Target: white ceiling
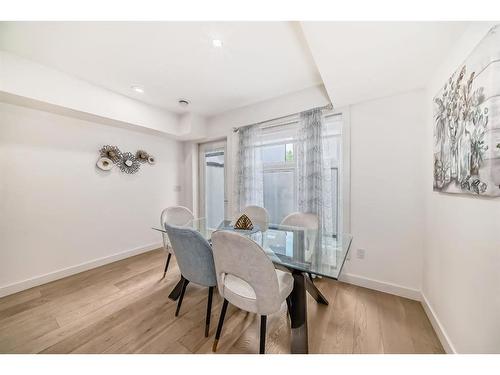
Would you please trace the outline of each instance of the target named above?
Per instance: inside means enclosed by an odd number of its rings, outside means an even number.
[[[310,87],[322,82],[303,36],[298,23],[288,22],[4,22],[0,24],[0,48],[49,66],[105,88],[178,113],[184,112],[177,102],[180,97],[192,101],[187,110],[203,115],[211,115]],[[131,90],[131,84],[144,86],[145,94],[139,94]],[[213,48],[211,39],[222,39],[223,48]]]
[[[463,22],[303,22],[301,25],[315,61],[333,105],[337,107],[424,87],[436,67],[448,52],[454,41],[458,39],[469,23]]]
[[[0,22],[0,48],[55,68],[102,87],[178,113],[187,111],[178,105],[177,100],[184,97],[192,102],[186,110],[205,116],[209,116],[304,89],[324,82],[330,98],[337,107],[394,94],[425,86],[430,76],[451,47],[470,23],[464,22],[301,22],[160,22]],[[142,85],[146,91],[143,95],[130,90],[131,85]],[[211,39],[222,39],[223,48],[213,48]]]

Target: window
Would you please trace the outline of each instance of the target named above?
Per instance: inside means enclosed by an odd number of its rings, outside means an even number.
[[[280,223],[283,218],[290,213],[296,211],[295,206],[295,191],[294,187],[295,183],[295,171],[291,169],[276,170],[270,169],[264,171],[264,205],[270,215],[270,219],[272,223]]]
[[[274,124],[263,128],[261,158],[262,156],[264,179],[263,183],[264,193],[264,207],[269,211],[271,223],[280,223],[285,216],[298,210],[297,203],[297,192],[295,148],[298,126],[298,119],[294,118],[282,124]],[[326,206],[325,220],[333,224],[327,227],[333,228],[333,232],[326,235],[335,236],[341,228],[339,223],[342,213],[341,189],[342,163],[342,134],[343,116],[339,114],[327,114],[324,119],[325,127],[323,141],[324,165],[324,177],[325,189],[330,195],[323,200]]]
[[[324,190],[330,192],[329,196],[324,197],[324,204],[328,207],[325,211],[325,221],[332,223],[329,227],[333,228],[333,232],[326,235],[336,236],[339,232],[339,221],[342,213],[341,196],[341,185],[340,185],[342,173],[342,131],[343,119],[341,114],[334,114],[332,115],[326,115],[324,121],[325,127],[322,144],[324,157],[324,175],[325,179],[324,184],[328,184]]]
[[[291,143],[282,143],[280,144],[268,145],[262,147],[262,158],[264,163],[286,163],[294,161],[293,144]]]
[[[219,151],[209,151],[205,152],[205,163],[204,167],[205,173],[205,188],[208,193],[205,198],[205,214],[207,221],[207,226],[210,228],[217,228],[218,225],[224,217],[224,191],[225,193],[224,184],[224,170],[225,154],[223,149]]]
[[[200,144],[198,149],[199,165],[199,200],[200,216],[205,217],[208,228],[215,229],[226,216],[226,178],[225,174],[226,154],[226,141],[219,141],[217,142],[209,142]]]
[[[261,154],[262,158],[264,178],[263,182],[264,194],[264,207],[269,211],[271,223],[280,223],[286,215],[297,210],[296,199],[296,167],[294,155],[295,145],[296,126],[297,122],[293,121],[283,125],[275,125],[263,129],[263,138]]]
[[[264,178],[264,206],[269,211],[271,223],[280,223],[283,218],[290,213],[296,211],[295,167],[294,152],[294,143],[286,143],[290,140],[283,140],[280,143],[262,146],[262,155]]]

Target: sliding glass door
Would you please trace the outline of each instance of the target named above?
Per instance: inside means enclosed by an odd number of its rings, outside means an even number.
[[[200,185],[199,198],[200,216],[206,218],[208,228],[215,229],[226,216],[227,209],[226,188],[226,141],[204,143],[199,145],[199,174]]]

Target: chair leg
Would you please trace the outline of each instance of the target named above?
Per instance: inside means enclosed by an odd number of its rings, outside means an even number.
[[[209,333],[210,324],[211,312],[212,303],[213,291],[214,287],[209,287],[208,294],[207,310],[206,315],[205,338],[206,337],[208,337]]]
[[[215,338],[212,349],[213,352],[216,352],[219,339],[220,338],[224,320],[226,312],[228,306],[228,302],[225,298],[223,302],[223,303],[216,333]]]
[[[287,307],[287,312],[289,317],[292,315],[290,315],[291,313],[291,298],[289,295],[286,299]]]
[[[265,354],[265,347],[266,335],[267,317],[266,315],[262,315],[261,317],[260,328],[260,349],[259,354]]]
[[[177,306],[175,314],[176,318],[178,316],[182,302],[185,292],[187,286],[189,282],[187,279],[183,278],[183,283],[182,288],[177,304]]]
[[[169,264],[171,257],[172,254],[170,252],[167,257],[166,263],[163,276],[162,279],[165,278]]]

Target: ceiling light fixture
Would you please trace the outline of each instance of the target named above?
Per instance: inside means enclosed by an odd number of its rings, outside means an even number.
[[[217,48],[221,48],[223,45],[223,44],[222,40],[217,39],[213,39],[212,41],[212,45]]]
[[[187,107],[190,103],[188,100],[184,99],[179,99],[178,101],[179,105],[183,107]]]
[[[144,93],[144,88],[140,86],[136,85],[133,85],[132,87],[131,85],[131,89],[136,92],[142,94]]]

